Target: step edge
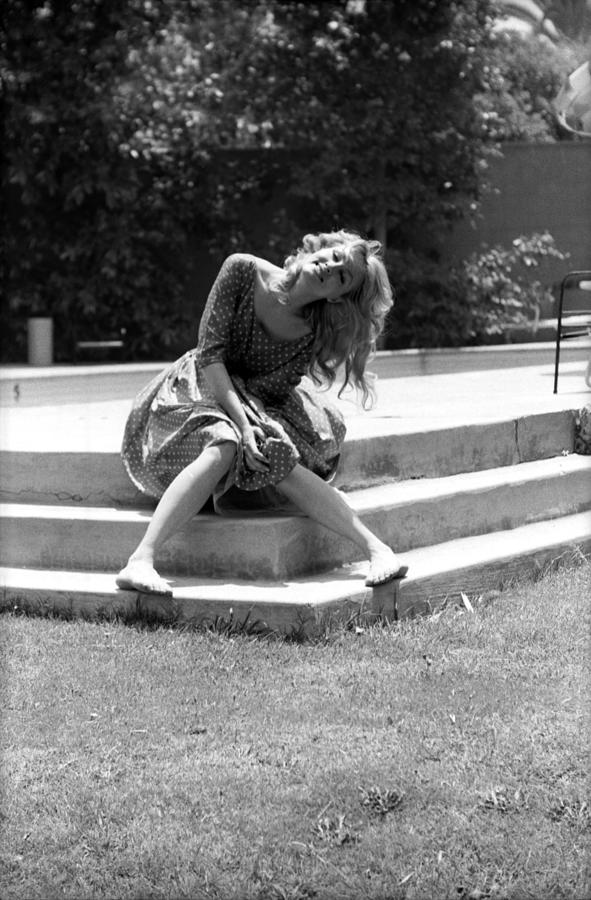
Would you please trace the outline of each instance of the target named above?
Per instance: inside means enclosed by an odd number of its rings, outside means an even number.
[[[565,543],[575,544],[579,541],[591,540],[591,515],[587,512],[565,515],[554,519],[525,524],[512,529],[464,537],[403,552],[399,555],[403,563],[409,563],[410,571],[404,582],[410,583],[432,576],[430,571],[426,574],[413,574],[413,562],[436,550],[440,556],[449,550],[456,550],[464,560],[470,558],[465,549],[479,545],[499,545],[510,539],[513,546],[511,551],[504,547],[500,552],[492,552],[485,556],[481,555],[480,560],[500,561],[516,557],[523,548],[519,538],[526,538],[525,545],[542,549]],[[278,585],[294,589],[314,584],[321,585],[337,580],[356,579],[361,581],[367,562],[355,562],[329,571],[278,581],[263,579],[255,582],[238,578],[232,579],[205,577],[200,580],[205,587],[217,588],[242,587],[258,590],[277,589]],[[30,577],[34,574],[62,574],[70,578],[101,583],[107,579],[113,583],[113,592],[135,594],[131,591],[122,591],[115,586],[115,573],[95,571],[68,570],[27,567],[0,566],[0,586],[5,587],[5,578]],[[475,562],[471,560],[463,564],[439,568],[436,572],[459,571],[471,568]],[[189,576],[177,576],[169,580],[178,582],[181,590],[190,590],[193,579]],[[533,542],[531,538],[539,534],[543,539]]]
[[[388,439],[395,437],[402,439],[424,437],[425,435],[442,434],[461,429],[494,426],[512,426],[516,423],[531,422],[531,420],[548,417],[559,418],[565,415],[576,416],[582,407],[578,404],[560,409],[536,411],[523,415],[504,416],[489,418],[477,421],[464,421],[443,425],[436,423],[435,427],[418,428],[412,431],[399,431],[394,424],[381,431],[373,431],[366,437],[349,433],[344,442],[344,449],[351,449],[378,439]],[[0,459],[3,454],[24,454],[33,456],[52,456],[61,457],[65,456],[110,458],[120,460],[121,456],[120,447],[109,449],[85,449],[73,450],[67,447],[46,451],[20,447],[0,446]],[[366,421],[379,421],[380,416],[370,417]]]
[[[413,504],[464,496],[502,489],[513,488],[580,476],[591,470],[591,456],[568,454],[563,456],[530,461],[488,469],[442,476],[408,479],[340,492],[345,495],[350,506],[358,513],[363,514],[407,507]],[[152,510],[149,506],[81,505],[73,506],[60,503],[35,503],[15,500],[0,502],[0,519],[45,519],[55,521],[63,519],[82,521],[144,524],[151,516]],[[279,515],[262,511],[244,515],[238,513],[224,516],[211,512],[199,513],[200,524],[221,526],[229,522],[256,527],[262,523],[266,526],[273,526],[307,517],[287,514]],[[591,501],[591,479],[589,497]]]
[[[352,498],[358,502],[357,510],[371,506],[371,498],[380,492],[394,495],[399,490],[411,495],[403,501],[395,499],[392,504],[397,507],[403,502],[421,502],[464,494],[469,494],[504,487],[511,487],[571,476],[576,476],[591,470],[591,457],[570,453],[564,455],[520,462],[505,466],[441,476],[409,479],[354,489],[346,492],[347,498]],[[424,487],[441,488],[431,493],[426,490],[420,490]],[[417,496],[412,493],[416,486]]]

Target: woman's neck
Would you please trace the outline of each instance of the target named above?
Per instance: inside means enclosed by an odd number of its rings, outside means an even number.
[[[297,294],[294,303],[291,298],[291,291],[288,302],[284,302],[282,293],[273,285],[275,273],[267,269],[259,272],[259,278],[255,287],[254,300],[254,308],[256,317],[270,335],[277,340],[297,340],[309,333],[309,327],[305,313],[306,303],[301,302],[302,298]]]
[[[301,282],[298,279],[286,292],[276,287],[278,280],[278,276],[281,271],[277,266],[274,272],[267,271],[261,273],[261,280],[264,291],[268,294],[269,298],[275,301],[298,317],[305,309],[310,304],[316,299],[303,289]]]
[[[303,311],[307,306],[313,302],[315,298],[304,292],[298,289],[299,287],[298,282],[291,288],[287,294],[287,305],[295,311]]]

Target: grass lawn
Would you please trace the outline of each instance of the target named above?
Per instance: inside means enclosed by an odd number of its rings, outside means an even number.
[[[328,898],[408,898],[476,900],[487,898],[590,898],[591,804],[588,779],[590,659],[589,637],[591,565],[587,562],[544,575],[537,583],[516,587],[486,601],[471,597],[473,609],[452,607],[430,618],[332,634],[322,641],[304,644],[234,635],[6,615],[0,618],[2,663],[1,700],[2,791],[0,809],[2,859],[1,900],[120,898]]]

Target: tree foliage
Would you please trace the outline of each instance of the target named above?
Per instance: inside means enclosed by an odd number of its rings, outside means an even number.
[[[483,97],[498,74],[489,64],[492,3],[487,0],[337,0],[254,0],[246,4],[227,0],[6,0],[2,60],[6,133],[3,187],[10,227],[5,229],[4,284],[14,318],[47,311],[58,320],[58,357],[69,359],[76,339],[108,335],[126,327],[128,353],[133,358],[166,356],[196,332],[185,311],[189,240],[195,235],[220,258],[234,249],[250,249],[280,260],[304,231],[344,225],[378,237],[388,244],[388,264],[402,299],[394,326],[404,335],[403,320],[418,278],[423,286],[443,281],[438,249],[443,231],[478,202],[493,134]],[[245,203],[261,210],[272,193],[283,198],[273,218],[254,234],[243,212]],[[6,330],[12,355],[22,353],[22,329]]]
[[[519,36],[501,33],[491,43],[486,64],[486,90],[479,92],[476,98],[476,104],[484,120],[489,137],[494,141],[526,141],[538,143],[553,142],[561,137],[553,106],[553,102],[567,75],[572,72],[588,53],[584,46],[573,42],[554,44],[544,37],[535,37],[525,40]]]
[[[127,326],[135,352],[148,347],[155,332],[160,346],[166,346],[179,323],[173,306],[178,293],[177,260],[183,249],[182,231],[177,226],[188,206],[181,177],[171,176],[171,163],[186,168],[185,152],[161,153],[158,131],[140,146],[141,129],[150,107],[147,103],[141,118],[132,97],[139,78],[131,48],[141,48],[147,57],[160,40],[159,27],[170,20],[170,9],[137,0],[120,4],[95,0],[37,3],[8,0],[6,39],[3,48],[3,71],[5,87],[7,154],[3,186],[9,201],[9,226],[6,230],[5,279],[13,313],[51,314],[57,318],[60,354],[68,356],[77,337],[104,336]],[[181,125],[174,117],[166,123],[166,136],[171,146]],[[169,307],[164,315],[163,298]]]
[[[238,91],[234,85],[230,91],[237,114],[240,109],[250,131],[264,146],[297,146],[309,149],[294,170],[289,192],[303,200],[310,229],[347,221],[400,248],[431,243],[441,229],[465,212],[466,204],[478,195],[485,155],[484,126],[471,97],[483,87],[483,64],[490,5],[482,0],[402,2],[371,0],[365,4],[328,0],[320,4],[276,0],[268,4],[267,28],[260,28]]]
[[[219,97],[215,81],[207,77],[202,62],[210,32],[199,25],[212,3],[144,0],[7,0],[6,27],[2,49],[6,146],[3,187],[8,219],[3,248],[3,276],[14,327],[3,330],[9,356],[23,355],[23,316],[49,313],[57,319],[57,358],[70,358],[77,338],[108,337],[126,328],[128,355],[135,357],[167,355],[189,326],[184,313],[187,240],[192,233],[210,231],[216,223],[216,193],[210,180],[211,148],[224,132],[219,117],[215,122],[215,142],[209,138]]]

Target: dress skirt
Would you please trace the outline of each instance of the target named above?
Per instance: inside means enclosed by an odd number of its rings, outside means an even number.
[[[217,485],[213,497],[215,510],[223,515],[242,510],[280,511],[288,506],[276,486],[299,463],[328,481],[334,476],[345,436],[345,425],[340,411],[326,401],[326,395],[306,376],[292,389],[279,406],[268,405],[262,415],[241,378],[232,378],[251,424],[260,427],[266,436],[261,448],[269,463],[268,472],[253,471],[246,465],[240,432],[225,411],[199,386],[204,380],[196,365],[195,351],[190,351],[155,378],[137,395],[126,424],[122,449],[123,462],[131,480],[140,490],[157,500],[176,476],[208,447],[227,442],[236,444],[236,456],[233,466],[225,479]],[[268,420],[283,427],[283,436],[278,438]]]

